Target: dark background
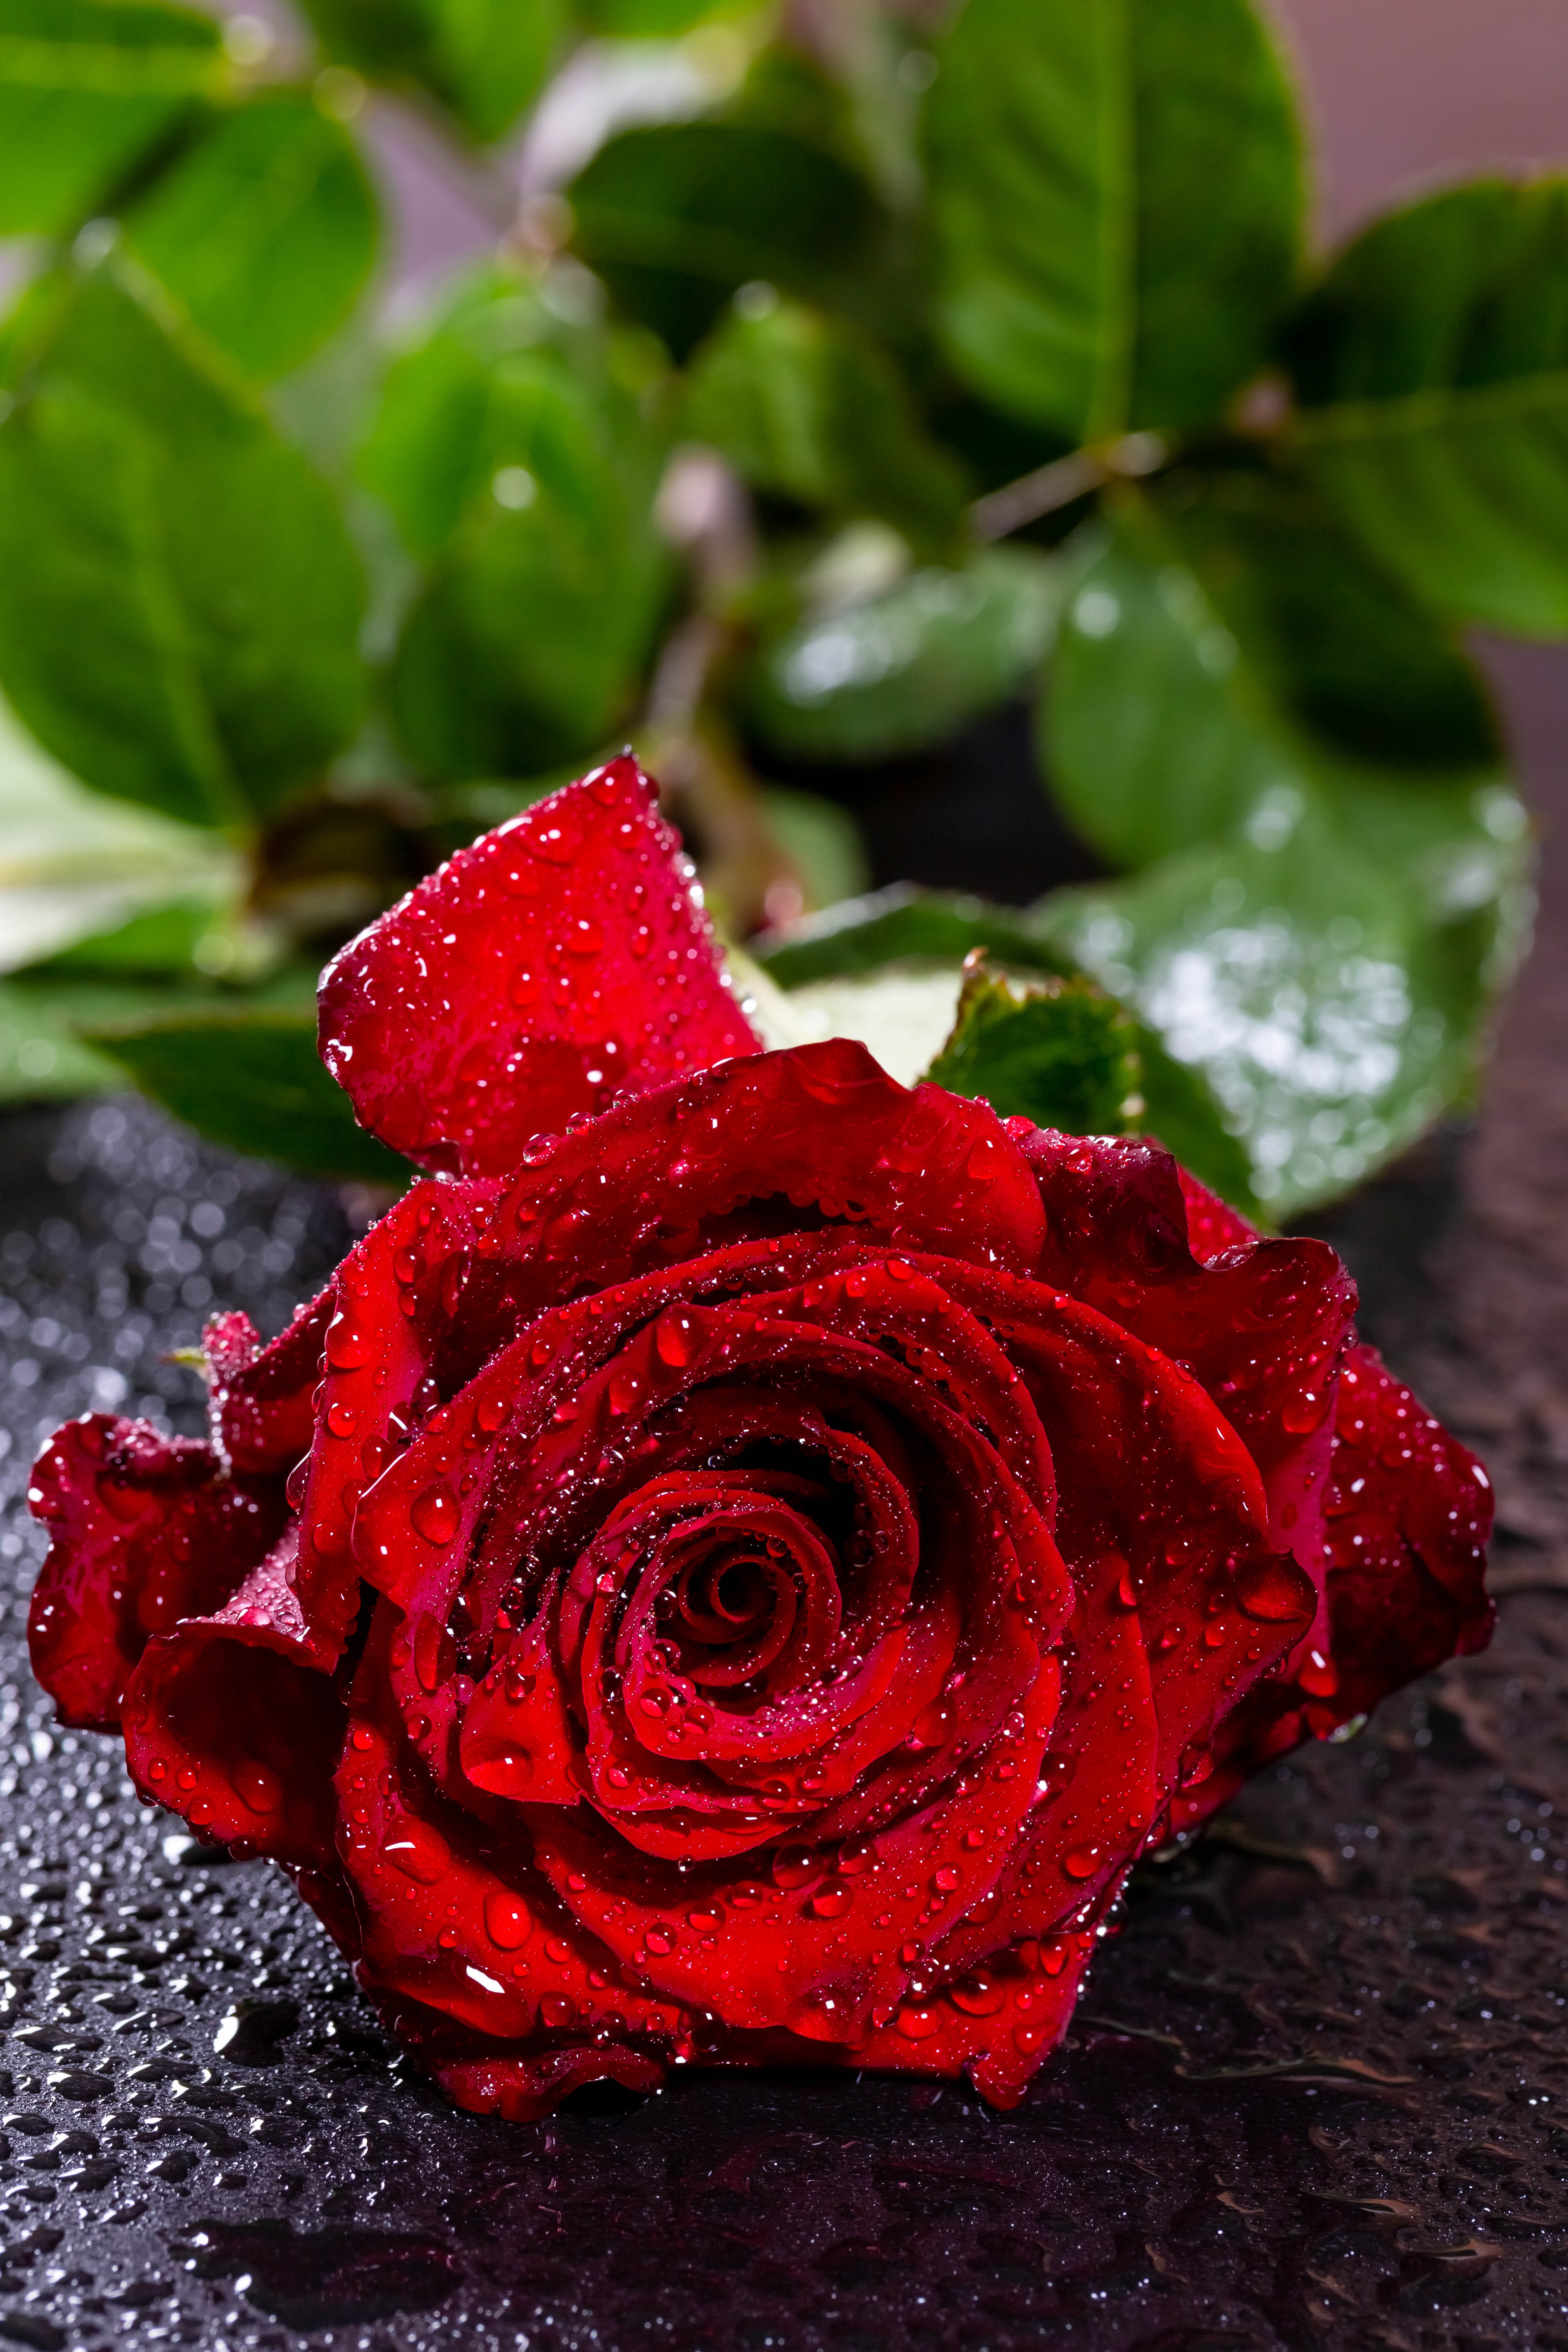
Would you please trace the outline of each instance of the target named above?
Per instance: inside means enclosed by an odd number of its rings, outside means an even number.
[[[1509,648],[1487,656],[1505,698],[1544,838],[1540,942],[1504,1022],[1479,1126],[1437,1137],[1386,1180],[1325,1221],[1363,1283],[1366,1329],[1491,1463],[1500,1496],[1494,1648],[1390,1704],[1358,1742],[1302,1754],[1255,1787],[1198,1853],[1147,1873],[1097,1969],[1068,2047],[1016,2114],[994,2116],[964,2089],[899,2081],[689,2077],[651,2103],[604,2102],[528,2128],[462,2117],[405,2074],[313,1923],[262,1864],[213,1864],[170,1820],[136,1805],[112,1744],[58,1732],[26,1675],[21,1629],[41,1543],[19,1499],[41,1434],[91,1404],[198,1421],[195,1380],[165,1359],[215,1305],[243,1306],[271,1330],[335,1262],[355,1205],[202,1148],[134,1102],[11,1116],[0,1129],[0,1405],[3,1409],[0,1665],[0,2339],[51,2349],[132,2343],[594,2352],[1088,2346],[1094,2352],[1568,2345],[1568,1243],[1562,1231],[1568,1030],[1568,668],[1558,655]],[[1324,218],[1352,222],[1405,178],[1568,152],[1568,11],[1541,0],[1294,0],[1290,14],[1327,146]],[[877,816],[877,860],[949,883],[955,843],[1000,855],[1031,806],[1002,739],[984,740]],[[427,200],[404,156],[413,264],[447,256],[462,209]]]

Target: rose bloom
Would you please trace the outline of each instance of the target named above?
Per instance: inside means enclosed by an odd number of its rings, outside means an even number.
[[[1097,1937],[1136,1856],[1196,1824],[1258,1765],[1370,1709],[1390,1688],[1487,1638],[1485,1474],[1352,1334],[1352,1285],[1321,1241],[1261,1239],[1149,1141],[1066,1137],[925,1084],[910,1092],[845,1040],[763,1054],[728,985],[677,845],[629,759],[552,797],[455,858],[343,952],[322,983],[322,1052],[367,1126],[428,1168],[270,1347],[237,1314],[209,1328],[209,1442],[94,1415],[58,1432],[38,1464],[31,1500],[54,1537],[32,1609],[33,1659],[66,1724],[121,1730],[137,1790],[210,1839],[283,1865],[397,2035],[460,2105],[529,2119],[590,2081],[651,2090],[671,2065],[834,2064],[967,2076],[997,2105],[1015,2103],[1064,2031]]]

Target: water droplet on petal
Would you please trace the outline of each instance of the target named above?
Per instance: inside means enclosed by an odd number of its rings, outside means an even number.
[[[439,1832],[428,1825],[405,1816],[395,1827],[383,1845],[384,1857],[403,1874],[423,1885],[435,1885],[446,1875],[451,1865],[451,1851]]]
[[[1063,1869],[1070,1877],[1079,1880],[1086,1879],[1094,1874],[1100,1864],[1100,1848],[1093,1846],[1085,1846],[1069,1850],[1063,1857]]]
[[[513,1950],[521,1947],[531,1933],[533,1922],[528,1909],[516,1896],[506,1891],[494,1891],[486,1897],[483,1911],[485,1927],[492,1942],[504,1950]]]
[[[250,1759],[243,1761],[235,1768],[231,1777],[236,1792],[249,1810],[260,1813],[274,1811],[283,1801],[284,1784],[277,1772],[258,1759]]]
[[[898,2032],[908,2040],[918,2042],[928,2038],[938,2031],[941,2021],[939,2013],[933,2007],[906,2006],[900,2009],[894,2021]]]
[[[1239,1578],[1236,1589],[1238,1604],[1248,1616],[1264,1622],[1279,1622],[1305,1613],[1302,1574],[1286,1559],[1277,1559],[1250,1568]]]
[[[460,1519],[458,1503],[451,1490],[444,1482],[437,1481],[423,1490],[414,1502],[410,1515],[415,1530],[427,1541],[441,1545],[451,1543],[458,1533]]]

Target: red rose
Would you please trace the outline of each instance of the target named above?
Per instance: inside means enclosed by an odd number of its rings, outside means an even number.
[[[1258,1759],[1340,1722],[1487,1629],[1480,1472],[1351,1339],[1352,1286],[1325,1244],[1258,1239],[1149,1143],[1064,1138],[925,1085],[910,1093],[844,1041],[763,1055],[734,1002],[643,779],[620,761],[464,853],[346,951],[323,985],[323,1051],[368,1125],[449,1175],[414,1186],[269,1349],[236,1317],[214,1328],[212,1444],[175,1444],[130,1423],[73,1423],[45,1453],[33,1499],[57,1532],[34,1606],[34,1661],[68,1722],[122,1726],[136,1786],[211,1837],[273,1856],[291,1871],[395,2028],[461,2105],[528,2117],[594,2078],[650,2088],[669,2063],[812,2063],[968,2074],[994,2102],[1014,2102],[1063,2031],[1103,1916],[1139,1852],[1203,1815]]]

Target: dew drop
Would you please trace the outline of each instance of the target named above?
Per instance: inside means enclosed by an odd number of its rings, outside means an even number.
[[[284,1793],[283,1782],[278,1773],[259,1759],[248,1759],[238,1764],[231,1774],[232,1783],[237,1793],[248,1809],[258,1813],[274,1811],[282,1801]]]
[[[1005,1987],[995,1979],[984,1971],[977,1970],[968,1978],[948,1988],[948,1998],[965,2013],[975,2016],[994,2015],[1005,2005]]]
[[[351,1370],[362,1367],[371,1360],[372,1345],[371,1339],[341,1310],[329,1328],[326,1335],[325,1350],[329,1362],[337,1369]]]
[[[933,2007],[917,2006],[904,2006],[897,2013],[894,2022],[899,2032],[910,2042],[919,2042],[928,2038],[938,2031],[941,2021],[939,2013]]]
[[[1247,1615],[1264,1622],[1280,1622],[1304,1613],[1300,1576],[1284,1559],[1261,1563],[1247,1571],[1237,1582],[1237,1600]]]
[[[1100,1848],[1093,1846],[1086,1846],[1069,1850],[1063,1857],[1063,1870],[1071,1877],[1078,1880],[1086,1879],[1094,1874],[1100,1864]]]
[[[803,1886],[824,1874],[825,1865],[822,1856],[812,1848],[797,1845],[780,1848],[773,1855],[772,1865],[773,1878],[779,1886],[788,1889]]]
[[[679,1939],[677,1930],[670,1925],[660,1922],[648,1927],[644,1940],[648,1950],[659,1956],[665,1956],[674,1950]]]
[[[531,1933],[533,1922],[526,1906],[513,1894],[497,1889],[486,1897],[483,1908],[484,1925],[490,1940],[500,1949],[510,1951],[519,1948]]]
[[[417,1496],[411,1507],[410,1517],[415,1530],[427,1541],[440,1545],[450,1544],[458,1533],[460,1519],[457,1499],[445,1482],[437,1481],[426,1487]]]
[[[354,1408],[339,1400],[328,1408],[326,1422],[329,1432],[334,1438],[346,1439],[353,1434],[357,1424],[357,1414]]]
[[[810,1898],[809,1908],[816,1917],[828,1919],[841,1917],[851,1908],[854,1899],[854,1890],[848,1886],[838,1885],[823,1888]]]
[[[428,1825],[406,1817],[397,1823],[383,1845],[384,1858],[408,1878],[422,1885],[435,1885],[446,1875],[451,1865],[451,1851],[439,1832]]]

